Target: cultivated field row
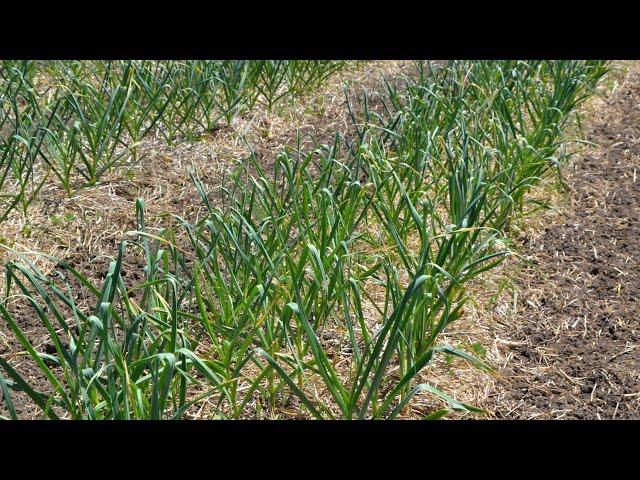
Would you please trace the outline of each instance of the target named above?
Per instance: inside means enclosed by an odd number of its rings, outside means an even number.
[[[128,185],[112,181],[115,175],[137,176],[145,164],[157,166],[150,192],[163,183],[163,163],[177,160],[157,152],[188,145],[192,156],[204,153],[207,142],[231,128],[236,162],[211,177],[193,161],[174,171],[188,194],[148,221],[153,199],[129,194],[133,212],[118,227],[94,224],[94,231],[117,231],[117,247],[107,265],[95,256],[100,274],[66,255],[37,256],[15,244],[5,245],[0,362],[3,416],[89,419],[170,418],[439,418],[452,412],[475,415],[484,411],[436,387],[423,372],[437,358],[458,358],[491,373],[481,345],[455,346],[440,341],[448,326],[465,315],[469,284],[480,281],[509,254],[512,226],[527,208],[531,189],[560,168],[568,154],[564,131],[608,69],[603,61],[415,62],[366,86],[347,86],[340,116],[345,126],[319,122],[310,135],[293,137],[285,148],[269,149],[269,143],[247,142],[238,125],[269,140],[270,128],[246,122],[255,108],[263,108],[261,121],[278,123],[291,104],[308,108],[304,118],[328,118],[337,108],[308,103],[331,79],[366,67],[338,62],[3,62],[1,72],[0,216],[7,226],[46,204],[40,198],[52,183],[73,203],[87,192],[108,192]],[[23,221],[20,233],[27,239],[36,226]],[[75,219],[57,216],[59,224],[73,225]],[[425,397],[436,399],[432,405],[417,401]]]

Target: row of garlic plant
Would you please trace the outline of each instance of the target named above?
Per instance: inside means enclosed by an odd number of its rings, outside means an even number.
[[[345,66],[345,62],[323,61],[280,61],[3,61],[0,65],[0,183],[3,192],[0,198],[0,218],[4,219],[16,207],[22,207],[23,214],[49,176],[55,177],[70,196],[79,188],[97,183],[103,174],[126,159],[136,160],[140,141],[152,135],[158,135],[168,144],[194,140],[218,128],[222,121],[232,122],[235,116],[251,109],[259,102],[270,108],[287,98],[292,99],[318,87],[332,74]]]
[[[587,98],[607,68],[602,62],[452,62],[436,69],[419,62],[416,72],[396,82],[386,81],[377,111],[369,93],[362,93],[359,109],[352,105],[355,138],[348,140],[337,134],[332,145],[319,145],[314,151],[283,151],[275,157],[273,175],[265,172],[253,157],[236,172],[222,205],[213,205],[206,187],[194,175],[193,180],[209,213],[195,225],[176,217],[178,226],[152,234],[145,232],[141,202],[137,245],[144,250],[146,282],[137,287],[127,286],[118,274],[121,255],[111,266],[104,288],[92,287],[98,301],[92,316],[83,317],[73,307],[73,292],[55,291],[59,303],[74,312],[74,327],[94,332],[71,342],[94,362],[90,370],[81,369],[67,359],[60,341],[53,359],[69,372],[50,397],[28,389],[28,382],[5,361],[0,360],[10,378],[0,379],[9,398],[10,387],[21,388],[45,405],[50,416],[58,408],[75,418],[178,418],[194,404],[208,397],[208,415],[240,419],[266,409],[273,416],[294,402],[301,415],[317,418],[397,418],[420,392],[438,396],[447,407],[424,415],[436,419],[452,410],[474,412],[480,409],[457,401],[428,382],[421,373],[436,355],[444,353],[464,358],[480,368],[490,368],[467,352],[438,342],[443,329],[463,315],[468,281],[497,265],[508,254],[504,246],[510,224],[524,204],[528,189],[556,167],[563,154],[563,128],[579,103]],[[21,289],[35,308],[46,291],[44,277],[31,274],[31,287]],[[0,312],[35,360],[43,356],[34,350],[5,305]],[[90,350],[101,333],[113,354],[108,360]],[[14,282],[34,269],[11,263],[7,269]],[[84,403],[62,400],[71,387],[89,399]],[[132,295],[132,289],[144,290],[143,296]],[[82,281],[88,283],[78,272],[68,270]]]

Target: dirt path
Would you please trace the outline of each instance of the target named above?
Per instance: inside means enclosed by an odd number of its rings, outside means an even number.
[[[571,202],[562,214],[556,216],[539,237],[529,239],[521,251],[531,262],[517,277],[520,295],[512,324],[501,332],[508,360],[491,400],[493,410],[498,418],[604,419],[640,417],[640,196],[640,64],[635,62],[629,65],[629,73],[616,91],[595,108],[594,117],[588,119],[585,132],[588,140],[599,145],[578,157],[566,180],[571,189]]]

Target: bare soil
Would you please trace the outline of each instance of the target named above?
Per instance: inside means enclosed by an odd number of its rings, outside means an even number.
[[[520,291],[516,314],[508,327],[501,332],[502,343],[509,346],[504,354],[508,358],[489,404],[497,418],[589,419],[640,418],[640,169],[640,69],[635,61],[621,86],[598,106],[586,123],[587,140],[598,145],[577,158],[565,178],[571,190],[569,205],[546,226],[541,234],[523,239],[521,252],[528,260],[515,278]]]

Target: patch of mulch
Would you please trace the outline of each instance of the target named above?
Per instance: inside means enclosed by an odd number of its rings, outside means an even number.
[[[576,160],[566,179],[571,189],[571,204],[564,214],[548,225],[539,237],[526,239],[520,251],[529,260],[517,280],[520,285],[520,296],[513,324],[503,334],[509,360],[502,371],[491,406],[497,418],[586,419],[640,419],[640,214],[640,68],[634,62],[623,84],[596,111],[585,132],[588,140],[599,145]]]

